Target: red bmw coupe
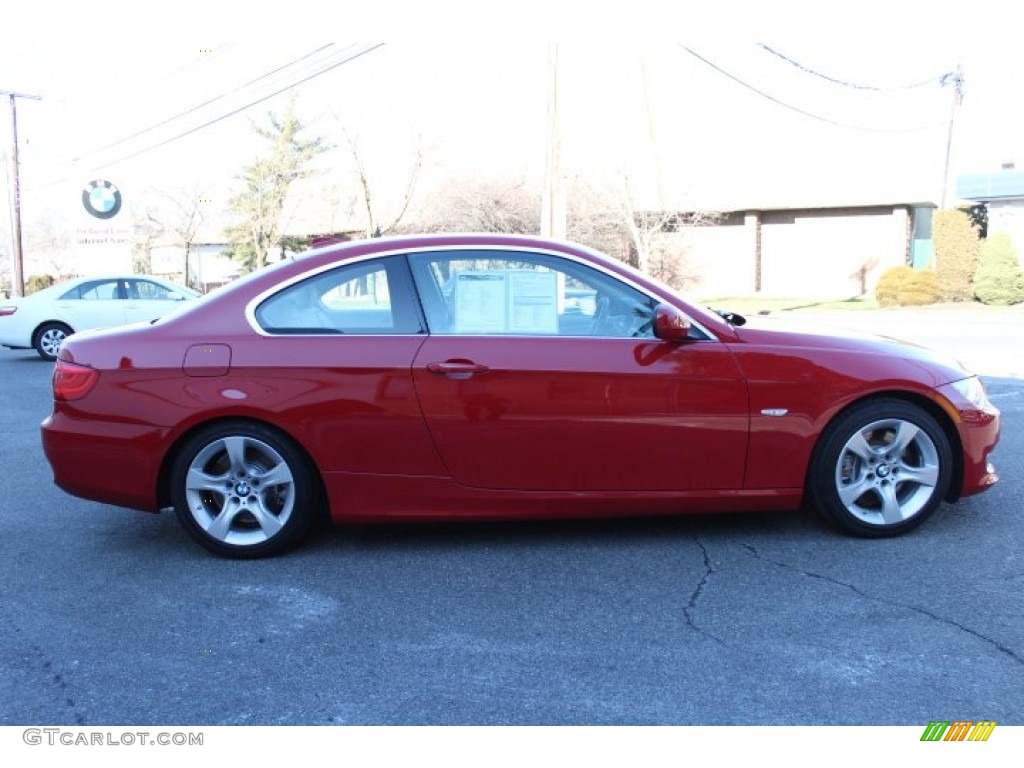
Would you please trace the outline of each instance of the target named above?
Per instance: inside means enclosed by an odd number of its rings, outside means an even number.
[[[42,424],[42,440],[58,486],[79,497],[154,512],[171,506],[194,539],[215,553],[239,557],[269,555],[296,544],[322,510],[335,521],[507,519],[795,509],[805,501],[845,532],[874,537],[902,533],[922,523],[941,503],[983,491],[999,479],[988,458],[998,440],[999,418],[978,378],[941,355],[895,340],[786,329],[701,309],[627,266],[578,246],[532,238],[462,235],[368,240],[320,249],[250,275],[153,323],[77,334],[66,341],[53,371],[54,411]]]

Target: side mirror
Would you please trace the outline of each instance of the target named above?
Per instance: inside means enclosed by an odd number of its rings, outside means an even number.
[[[689,319],[676,308],[667,304],[660,304],[655,308],[654,327],[655,336],[661,340],[669,342],[684,342],[688,337],[691,325]]]

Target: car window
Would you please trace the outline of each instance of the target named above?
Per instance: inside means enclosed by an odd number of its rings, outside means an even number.
[[[150,300],[169,301],[177,298],[177,294],[163,286],[148,280],[129,280],[127,284],[128,294],[128,299]]]
[[[656,301],[613,277],[573,261],[536,253],[479,251],[413,254],[410,260],[413,274],[431,332],[441,334],[487,334],[510,335],[595,336],[619,338],[653,337],[652,320]]]
[[[120,280],[115,279],[111,280],[99,280],[83,283],[69,290],[60,296],[61,300],[77,299],[82,300],[112,300],[121,298],[119,286]]]
[[[343,333],[366,334],[408,334],[422,331],[404,272],[405,266],[397,259],[389,258],[347,265],[289,286],[260,304],[255,313],[258,324],[269,333],[298,334],[324,334]]]

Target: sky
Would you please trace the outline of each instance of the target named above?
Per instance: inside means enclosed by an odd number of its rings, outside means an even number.
[[[197,194],[221,211],[240,170],[261,151],[251,123],[285,107],[291,93],[309,130],[338,147],[325,158],[322,180],[339,206],[355,187],[349,144],[355,145],[384,206],[403,189],[418,149],[423,156],[418,203],[451,179],[496,177],[537,182],[543,176],[552,44],[528,37],[529,15],[488,20],[486,35],[474,34],[472,5],[464,5],[460,25],[434,17],[423,22],[429,34],[409,35],[410,25],[339,25],[385,45],[324,41],[316,24],[292,14],[286,33],[272,36],[277,19],[261,18],[254,31],[225,23],[191,24],[187,10],[159,35],[160,22],[110,24],[92,16],[54,28],[45,2],[16,22],[23,31],[0,49],[0,89],[41,96],[17,101],[23,219],[27,237],[42,228],[75,220],[83,185],[95,177],[112,180],[130,203],[165,194]],[[950,175],[989,171],[1012,159],[1024,169],[1024,95],[1018,81],[1024,60],[1020,45],[1000,45],[986,31],[969,33],[954,22],[938,31],[920,26],[920,16],[858,5],[863,32],[835,4],[832,18],[813,17],[821,5],[796,6],[804,12],[783,25],[695,26],[637,13],[646,23],[606,26],[587,36],[578,28],[558,45],[565,176],[628,192],[641,207],[712,209],[868,202],[940,202],[954,87],[941,79],[962,66],[964,94],[955,116]],[[0,106],[0,151],[9,167],[10,119],[6,103]],[[647,39],[642,33],[673,34],[694,28],[690,41]],[[7,251],[6,217],[0,217],[0,251]],[[5,175],[0,202],[8,195]]]

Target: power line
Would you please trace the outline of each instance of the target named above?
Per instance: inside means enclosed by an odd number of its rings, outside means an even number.
[[[929,85],[939,84],[945,75],[937,76],[921,81],[907,85],[886,87],[858,84],[832,77],[810,68],[800,63],[763,43],[758,43],[760,48],[790,64],[802,71],[830,82],[857,90],[882,91],[909,90]]]
[[[230,51],[238,44],[232,40],[227,42],[213,44],[212,48],[200,52],[199,56],[193,57],[183,64],[164,74],[159,75],[155,78],[155,82],[164,82],[183,73],[201,66],[204,67],[209,66],[211,62],[216,62],[226,51]]]
[[[333,47],[334,43],[329,43],[285,64],[259,76],[229,91],[224,92],[193,107],[120,139],[71,159],[73,163],[95,155],[146,134],[228,97],[301,62],[329,48]]]
[[[312,73],[290,82],[286,85],[203,123],[165,139],[110,161],[106,165],[115,165],[154,150],[181,139],[242,112],[252,107],[337,68],[383,46],[384,42],[365,46],[358,51],[321,67]],[[62,182],[63,179],[44,185],[46,187],[51,187]]]
[[[133,103],[144,96],[153,94],[157,85],[177,77],[182,74],[200,67],[211,67],[211,61],[215,61],[226,50],[230,50],[234,43],[217,44],[210,52],[203,51],[197,56],[193,56],[183,63],[177,62],[173,69],[152,75],[145,83],[137,87],[132,87],[130,91],[123,93],[112,93],[109,100],[104,102],[108,106],[119,106],[126,103]]]
[[[680,48],[729,79],[780,106],[816,120],[839,127],[856,130],[881,133],[908,133],[931,129],[943,124],[928,125],[911,128],[882,128],[844,123],[805,110],[783,101],[765,92],[734,75],[682,44],[678,44]]]

